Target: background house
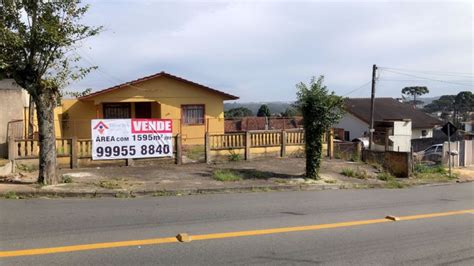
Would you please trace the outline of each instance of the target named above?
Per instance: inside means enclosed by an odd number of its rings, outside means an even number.
[[[433,135],[433,128],[438,125],[441,125],[441,121],[419,110],[415,109],[411,106],[400,102],[392,98],[375,98],[375,104],[374,121],[396,121],[411,120],[411,139],[426,138],[431,138]],[[370,119],[370,114],[371,98],[350,98],[345,100],[345,107],[346,113],[339,123],[335,127],[344,129],[344,140],[352,140],[359,137],[368,136],[369,123]]]

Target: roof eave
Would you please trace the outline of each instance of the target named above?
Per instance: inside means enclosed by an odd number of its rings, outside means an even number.
[[[123,87],[132,86],[139,83],[158,77],[163,76],[180,81],[186,83],[208,90],[212,92],[220,95],[227,99],[223,100],[235,100],[239,99],[239,97],[220,91],[192,81],[164,72],[159,72],[159,73],[141,78],[128,82],[111,87],[106,89],[91,93],[91,94],[79,97],[78,100],[87,100],[95,97],[99,95],[113,91],[119,89]]]

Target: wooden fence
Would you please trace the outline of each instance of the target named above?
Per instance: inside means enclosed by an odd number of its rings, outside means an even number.
[[[211,160],[211,151],[233,150],[244,149],[244,159],[249,160],[251,156],[251,148],[265,148],[280,147],[280,156],[285,158],[287,147],[290,146],[302,146],[305,144],[304,139],[304,130],[298,129],[294,130],[283,131],[279,130],[255,131],[251,131],[235,133],[213,134],[206,133],[205,138],[205,157],[208,164]],[[326,135],[322,138],[326,139]]]
[[[57,158],[70,157],[70,168],[77,168],[79,159],[92,159],[92,139],[78,139],[75,137],[70,138],[56,138],[56,148]],[[8,159],[10,160],[39,159],[39,139],[21,139],[9,138],[8,145]],[[178,165],[182,163],[182,153],[181,136],[177,134],[174,138],[174,149],[175,161]],[[133,163],[133,159],[127,159],[127,165],[128,165]]]

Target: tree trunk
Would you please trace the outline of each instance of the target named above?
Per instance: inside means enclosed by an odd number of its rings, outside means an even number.
[[[56,98],[53,90],[46,89],[44,92],[34,98],[37,114],[39,133],[40,154],[39,155],[39,171],[38,182],[44,184],[53,185],[58,183],[58,179],[56,171],[57,167],[56,148],[56,142],[54,120],[54,109],[56,105]]]

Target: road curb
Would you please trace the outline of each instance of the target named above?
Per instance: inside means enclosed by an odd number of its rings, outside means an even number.
[[[300,184],[296,185],[261,186],[236,187],[226,188],[213,188],[191,189],[163,190],[138,190],[126,191],[122,190],[112,191],[50,191],[46,190],[26,191],[6,191],[0,192],[0,197],[8,197],[8,193],[14,193],[15,196],[19,198],[45,197],[54,198],[74,198],[83,197],[88,198],[103,197],[126,198],[141,196],[154,196],[158,197],[163,196],[177,196],[188,195],[211,194],[236,193],[262,192],[271,191],[307,191],[326,190],[352,188],[346,185],[342,187],[341,185],[315,185]]]
[[[35,191],[4,191],[0,192],[0,197],[7,198],[12,198],[12,195],[17,198],[36,198],[40,197],[55,198],[100,198],[104,197],[115,198],[128,198],[150,196],[158,197],[165,196],[201,195],[206,194],[242,193],[278,191],[316,191],[342,189],[369,189],[376,188],[381,189],[385,188],[383,184],[373,184],[361,186],[357,184],[328,184],[326,185],[298,184],[292,185],[258,186],[237,187],[219,188],[180,189],[172,190],[135,190],[129,191],[125,190],[107,191],[56,191],[36,189]],[[469,183],[474,181],[464,181],[460,182],[454,182],[430,184],[424,184],[412,185],[412,187],[442,186],[463,183]]]

